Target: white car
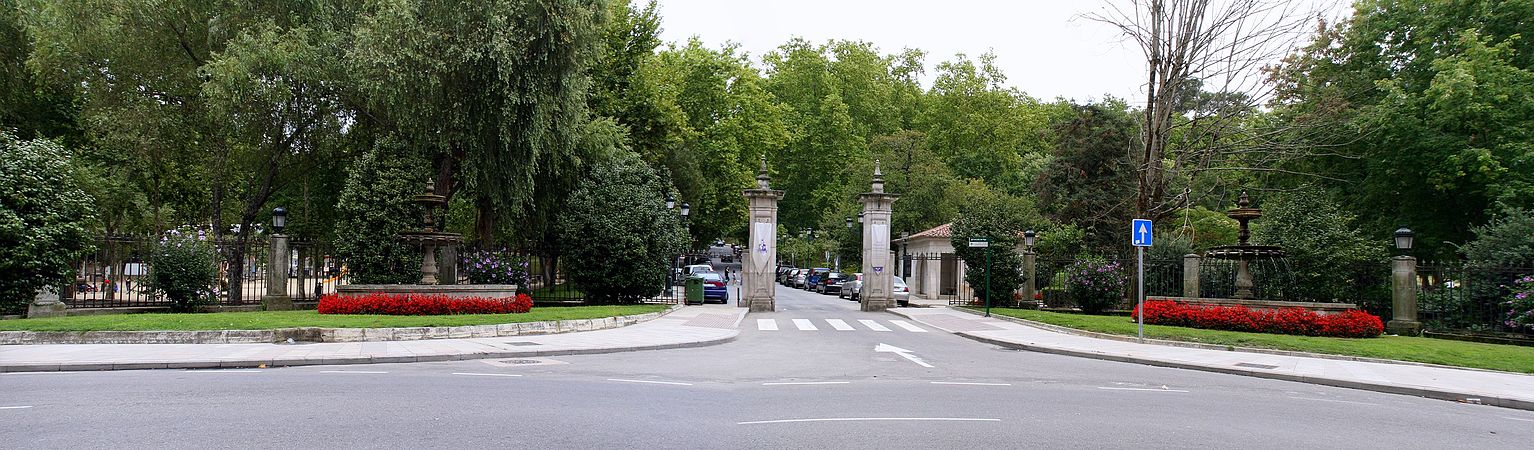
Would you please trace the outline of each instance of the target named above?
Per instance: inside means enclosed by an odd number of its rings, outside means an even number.
[[[892,277],[892,297],[895,299],[898,306],[909,306],[910,290],[901,277]],[[863,284],[861,274],[858,274],[858,281],[850,290],[844,285],[844,290],[849,290],[849,298],[854,301],[860,300],[861,289]]]
[[[855,300],[853,294],[861,284],[863,279],[863,273],[854,273],[848,275],[847,279],[842,284],[842,289],[837,294],[838,298],[850,298]]]
[[[683,268],[683,273],[688,276],[692,275],[696,273],[705,272],[715,272],[711,265],[703,264],[697,264],[695,265],[688,265]]]

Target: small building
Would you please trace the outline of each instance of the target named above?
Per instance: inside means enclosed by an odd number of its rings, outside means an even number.
[[[973,291],[964,280],[966,266],[957,255],[951,241],[952,235],[952,222],[893,240],[899,255],[897,271],[906,282],[913,296],[928,300],[949,300],[973,298]],[[1025,250],[1019,238],[1018,247],[1013,250],[1020,254]]]

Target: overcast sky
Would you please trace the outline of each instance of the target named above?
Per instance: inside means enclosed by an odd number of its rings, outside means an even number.
[[[863,40],[876,44],[882,53],[894,53],[905,47],[918,48],[927,51],[925,86],[930,86],[935,65],[962,52],[973,58],[991,49],[1010,84],[1043,101],[1063,97],[1086,102],[1108,94],[1129,100],[1133,104],[1143,103],[1143,57],[1133,43],[1123,42],[1110,27],[1079,16],[1102,8],[1100,0],[1013,1],[949,0],[658,0],[662,20],[663,40],[677,43],[696,35],[711,47],[718,47],[728,41],[737,43],[758,63],[760,56],[796,36],[819,44],[831,39]],[[1345,5],[1330,8],[1329,17],[1349,11]]]

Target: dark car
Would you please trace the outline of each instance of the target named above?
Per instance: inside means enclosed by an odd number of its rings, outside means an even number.
[[[776,282],[780,284],[786,284],[789,279],[794,268],[784,266],[786,267],[778,267],[775,278]]]
[[[814,290],[816,286],[824,276],[830,273],[830,268],[813,268],[806,277],[804,285],[800,287],[806,290]]]
[[[839,272],[830,272],[821,278],[817,284],[815,289],[818,293],[830,295],[831,294],[837,294],[841,291],[843,282],[846,280],[846,275]]]
[[[722,303],[728,303],[729,299],[729,295],[727,285],[722,275],[716,272],[700,272],[695,275],[703,278],[703,295],[705,304],[711,300],[716,300]]]

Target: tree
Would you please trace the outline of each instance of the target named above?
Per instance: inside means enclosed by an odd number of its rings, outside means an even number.
[[[1133,210],[1134,195],[1132,178],[1134,173],[1127,156],[1135,146],[1137,139],[1134,122],[1121,102],[1110,100],[1102,104],[1074,105],[1074,116],[1055,127],[1056,145],[1052,155],[1034,183],[1042,208],[1048,217],[1055,222],[1073,224],[1085,230],[1088,246],[1102,254],[1123,246],[1123,237],[1118,231],[1125,229]]]
[[[1276,196],[1263,204],[1264,217],[1252,223],[1254,243],[1283,246],[1288,254],[1284,261],[1288,274],[1273,274],[1290,278],[1279,280],[1290,298],[1302,301],[1344,301],[1364,304],[1382,301],[1378,299],[1357,298],[1360,286],[1373,286],[1367,281],[1378,280],[1386,274],[1384,262],[1386,258],[1385,240],[1369,238],[1355,227],[1356,217],[1344,210],[1322,190],[1312,187],[1289,192]]]
[[[43,287],[58,287],[71,280],[72,264],[92,248],[89,228],[95,217],[91,199],[75,182],[67,162],[71,157],[62,147],[48,140],[22,140],[9,132],[0,131],[0,272],[5,274],[0,280],[0,312],[19,313]]]
[[[1140,122],[1141,144],[1131,156],[1136,178],[1135,216],[1156,219],[1193,204],[1203,193],[1194,191],[1191,182],[1207,171],[1274,170],[1275,161],[1305,156],[1311,149],[1293,130],[1253,127],[1250,114],[1268,96],[1258,72],[1262,66],[1284,54],[1312,16],[1283,0],[1127,0],[1127,6],[1111,2],[1103,11],[1086,17],[1118,29],[1124,37],[1140,48],[1146,60],[1146,98]]]
[[[64,138],[72,148],[81,141],[76,120],[77,111],[68,90],[53,85],[41,84],[26,66],[26,62],[30,55],[29,37],[21,24],[17,0],[0,0],[0,42],[14,43],[0,47],[0,130],[9,129],[22,138]]]
[[[570,198],[570,204],[560,223],[560,238],[566,251],[565,272],[571,282],[594,303],[631,303],[659,294],[666,285],[673,258],[685,248],[686,239],[678,217],[664,206],[664,198],[668,188],[656,173],[636,154],[625,149],[613,150],[610,157],[593,165],[579,188]]]
[[[1018,289],[1024,281],[1021,256],[1016,250],[1022,232],[1041,222],[1028,199],[992,193],[969,199],[962,214],[953,224],[951,241],[957,255],[965,264],[965,280],[974,291],[977,300],[984,302],[989,297],[992,305],[1010,304],[1012,292]],[[989,240],[989,248],[973,248],[968,245],[969,239],[984,238]]]
[[[962,179],[980,179],[996,190],[1016,195],[1025,195],[1029,181],[1021,177],[1025,155],[1042,154],[1049,146],[1047,109],[1036,100],[1017,90],[1003,87],[1007,77],[994,65],[995,55],[988,53],[980,56],[977,62],[960,53],[954,60],[938,64],[938,74],[928,95],[919,126],[927,134],[927,142],[937,154],[942,156],[955,175]]]
[[[375,147],[352,162],[348,176],[336,206],[338,220],[334,229],[336,255],[346,263],[352,282],[362,284],[382,284],[411,283],[419,279],[421,252],[400,242],[397,233],[415,228],[424,211],[412,201],[414,196],[423,192],[427,169],[420,156],[405,148],[401,142],[385,139]]]

